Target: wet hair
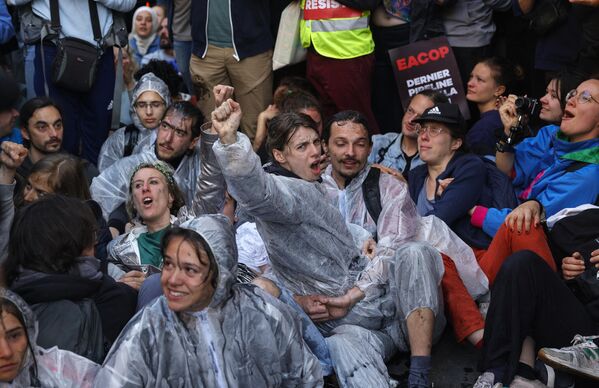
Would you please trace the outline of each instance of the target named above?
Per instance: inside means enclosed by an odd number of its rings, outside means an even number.
[[[88,182],[84,172],[84,161],[72,155],[62,153],[47,155],[34,164],[30,171],[29,176],[36,174],[48,174],[48,184],[52,189],[53,193],[67,196],[77,198],[81,200],[87,200],[91,199]]]
[[[310,82],[306,78],[298,76],[287,76],[283,77],[275,89],[274,102],[277,107],[281,108],[281,103],[284,98],[288,95],[294,92],[301,91],[310,94],[315,98],[318,99],[318,94],[316,90]],[[280,88],[282,89],[278,92],[275,91]]]
[[[412,99],[416,96],[420,95],[428,98],[436,105],[440,103],[448,103],[450,102],[448,97],[442,92],[438,90],[430,89],[424,89],[412,97]]]
[[[282,151],[288,143],[291,138],[300,127],[304,127],[312,129],[318,134],[317,125],[312,118],[305,114],[293,112],[278,114],[268,123],[268,133],[266,142],[266,146],[268,153],[274,161],[274,157],[272,157],[272,152],[276,149]]]
[[[95,244],[96,221],[92,210],[83,202],[75,198],[58,195],[49,195],[20,209],[17,213],[10,231],[10,239],[8,249],[8,256],[4,264],[7,282],[9,287],[18,276],[22,268],[49,274],[67,274],[76,263],[76,260],[84,250]]]
[[[21,325],[24,331],[27,341],[27,347],[30,355],[33,361],[32,367],[31,368],[33,373],[32,380],[37,380],[38,372],[37,362],[33,348],[32,341],[29,337],[29,333],[27,327],[24,317],[20,309],[10,300],[5,297],[0,297],[0,320],[4,314],[4,313],[13,315],[18,321]],[[27,356],[27,354],[24,354],[24,360]]]
[[[318,100],[311,94],[301,90],[297,90],[285,95],[280,104],[279,108],[282,113],[293,112],[298,112],[304,109],[313,109],[317,110],[322,119],[323,116],[321,106]]]
[[[203,237],[198,233],[192,230],[178,227],[173,227],[168,230],[163,237],[161,243],[161,251],[162,257],[165,257],[167,246],[174,238],[179,237],[184,241],[192,245],[201,264],[208,265],[209,270],[204,281],[209,281],[213,288],[216,289],[219,275],[218,266],[214,255],[209,245]],[[209,259],[208,263],[201,262],[201,251],[205,251]],[[213,275],[208,279],[209,274]]]
[[[357,124],[361,124],[365,128],[369,142],[371,142],[369,126],[368,120],[365,115],[357,111],[351,110],[346,110],[337,113],[330,117],[327,121],[324,127],[322,137],[323,141],[328,143],[331,133],[331,128],[334,123],[343,122],[351,122]]]
[[[505,90],[502,95],[506,96],[511,93],[514,94],[518,94],[519,85],[524,77],[524,72],[522,66],[517,66],[507,59],[502,57],[489,57],[481,60],[476,64],[484,64],[490,68],[493,79],[498,86],[505,86]]]
[[[138,215],[133,203],[133,178],[141,169],[148,168],[153,169],[161,173],[166,182],[169,194],[174,198],[169,212],[173,215],[177,215],[179,209],[185,205],[185,198],[181,190],[174,179],[174,172],[170,166],[167,163],[160,161],[153,163],[141,163],[135,168],[130,178],[128,197],[126,203],[126,210],[131,219],[137,217]]]
[[[154,59],[148,63],[135,72],[134,77],[135,81],[139,81],[144,74],[152,73],[166,84],[170,94],[173,99],[178,96],[183,84],[183,79],[177,72],[172,65],[165,61]]]
[[[17,105],[22,95],[20,88],[18,84],[14,78],[4,75],[0,75],[0,87],[2,91],[0,94],[0,112],[5,112],[17,107]]]
[[[201,133],[201,127],[205,119],[203,115],[199,109],[194,105],[190,102],[186,101],[177,101],[172,104],[166,111],[164,117],[165,117],[172,112],[176,112],[182,115],[184,118],[192,120],[191,130],[192,134],[192,139],[197,138]]]
[[[47,97],[35,97],[25,102],[20,111],[20,122],[22,127],[28,132],[29,132],[28,124],[30,119],[34,115],[37,110],[47,107],[54,107],[59,113],[62,118],[62,110],[54,101]]]

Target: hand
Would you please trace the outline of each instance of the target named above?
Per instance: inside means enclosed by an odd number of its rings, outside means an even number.
[[[320,156],[320,167],[321,173],[324,172],[330,163],[330,156],[326,153],[325,153]]]
[[[586,5],[585,6],[599,7],[599,0],[570,0],[568,1],[572,4]]]
[[[380,169],[381,171],[382,172],[391,175],[397,179],[405,183],[407,183],[402,173],[399,171],[393,168],[389,167],[376,163],[371,165],[371,167]]]
[[[504,133],[508,136],[510,132],[510,129],[518,124],[518,115],[516,111],[515,102],[517,96],[513,95],[509,95],[507,99],[503,102],[499,108],[499,112],[501,120],[504,126]]]
[[[214,86],[213,90],[213,94],[215,102],[215,108],[218,108],[225,101],[233,96],[234,92],[234,88],[232,86],[224,85],[219,85],[221,84]]]
[[[242,112],[239,104],[231,99],[228,99],[212,112],[211,116],[212,122],[212,128],[218,133],[221,143],[226,144],[232,144],[236,142],[237,138],[237,131],[241,120]]]
[[[574,278],[578,276],[584,272],[585,268],[585,264],[583,258],[579,252],[574,252],[571,257],[565,257],[562,262],[562,272],[564,279],[569,280]],[[592,253],[599,254],[599,250]],[[599,262],[599,256],[595,257]]]
[[[307,295],[303,296],[299,295],[294,295],[295,300],[312,320],[317,322],[326,320],[330,319],[328,311],[326,306],[321,302],[326,298],[320,295]]]
[[[272,104],[270,104],[266,109],[259,114],[259,119],[266,121],[270,120],[279,114],[280,112],[276,105]]]
[[[362,249],[363,254],[371,260],[375,257],[376,251],[376,243],[371,237],[364,242]]]
[[[28,154],[28,150],[23,146],[19,144],[8,141],[4,141],[0,146],[0,184],[13,184],[15,174],[17,169],[25,160]]]
[[[109,231],[111,235],[112,239],[113,239],[120,235],[120,233],[118,229],[114,227],[109,227]]]
[[[141,286],[146,277],[144,273],[140,271],[133,270],[128,272],[121,277],[118,281],[119,282],[124,283],[135,289],[139,291],[139,290]]]
[[[358,287],[354,287],[349,289],[346,294],[341,296],[335,297],[324,297],[323,302],[327,307],[330,319],[339,319],[344,317],[354,305],[364,298],[364,294]]]
[[[454,179],[455,178],[444,178],[446,179],[438,180],[438,186],[436,194],[436,196],[441,196],[442,194],[449,185]]]
[[[528,201],[523,203],[509,213],[505,219],[505,223],[513,232],[515,228],[518,233],[522,233],[523,227],[526,233],[530,232],[531,225],[534,225],[535,229],[540,224],[541,208],[540,204],[535,201]]]
[[[597,268],[599,268],[599,249],[597,249],[592,252],[591,251],[591,255],[590,262]]]

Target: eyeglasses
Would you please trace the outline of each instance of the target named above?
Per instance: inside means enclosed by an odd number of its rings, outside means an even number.
[[[148,102],[144,101],[140,101],[135,103],[135,107],[138,109],[148,109],[146,108],[150,107],[153,109],[157,109],[165,105],[165,103],[161,101],[154,101]]]
[[[566,97],[566,101],[570,101],[569,100],[574,97],[577,97],[577,103],[584,104],[589,103],[591,100],[599,104],[599,100],[598,102],[587,89],[579,93],[576,89],[574,89],[567,93]]]
[[[445,129],[441,127],[437,127],[423,126],[419,124],[415,124],[415,130],[418,136],[422,135],[422,134],[426,133],[431,137],[435,137],[445,131]]]

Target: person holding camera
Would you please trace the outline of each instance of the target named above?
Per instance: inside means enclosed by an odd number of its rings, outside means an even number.
[[[497,142],[496,163],[498,168],[511,178],[517,197],[523,203],[514,209],[497,209],[478,206],[472,209],[472,223],[481,227],[488,235],[493,236],[504,221],[513,230],[530,232],[531,227],[538,227],[542,219],[552,215],[562,209],[588,203],[596,203],[599,193],[599,113],[599,75],[586,80],[566,95],[566,103],[560,126],[550,125],[543,127],[535,136],[524,140],[516,146],[512,146],[510,139],[519,129],[519,115],[515,104],[516,96],[510,95],[499,111],[504,125],[504,136]]]

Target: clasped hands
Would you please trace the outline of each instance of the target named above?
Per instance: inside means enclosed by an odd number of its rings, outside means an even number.
[[[313,321],[318,322],[343,318],[351,309],[354,305],[364,298],[364,293],[357,287],[353,287],[347,291],[344,295],[335,297],[320,295],[295,295],[294,299],[302,308]]]

